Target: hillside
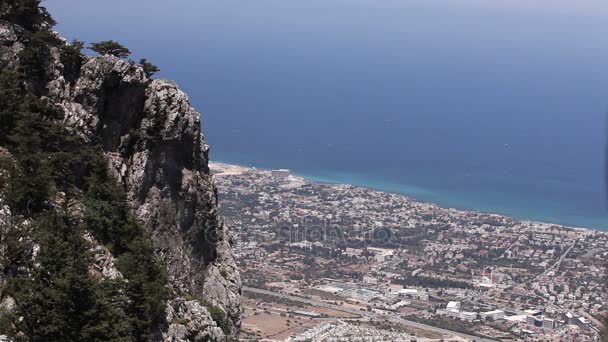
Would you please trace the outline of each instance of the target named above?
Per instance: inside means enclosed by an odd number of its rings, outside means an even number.
[[[237,339],[241,310],[240,302],[241,280],[234,261],[228,233],[217,213],[217,192],[208,168],[209,149],[201,133],[200,116],[191,106],[186,95],[171,81],[153,79],[145,67],[109,52],[93,57],[83,54],[80,43],[69,44],[52,29],[54,21],[37,0],[1,1],[0,7],[0,265],[1,307],[0,334],[16,340],[35,341],[138,341],[159,340],[182,341],[220,341]]]

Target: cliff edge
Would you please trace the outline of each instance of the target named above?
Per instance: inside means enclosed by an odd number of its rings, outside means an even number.
[[[129,212],[152,240],[155,253],[166,271],[168,293],[165,304],[164,318],[158,325],[157,339],[169,341],[190,341],[199,340],[220,341],[237,339],[241,312],[241,282],[232,251],[229,233],[217,213],[217,191],[208,167],[208,147],[201,132],[200,114],[192,107],[186,94],[172,81],[149,79],[141,66],[111,55],[92,57],[77,53],[76,69],[65,57],[64,48],[71,46],[51,31],[59,43],[49,44],[43,70],[36,80],[26,79],[23,83],[28,92],[63,112],[54,121],[73,133],[83,143],[100,149],[117,184],[125,193]],[[11,10],[4,7],[0,12],[4,20],[0,20],[0,68],[4,70],[23,70],[25,51],[35,42],[27,28],[4,15]],[[116,258],[111,247],[90,237],[91,249],[103,251],[95,256],[102,275],[107,278],[120,273],[112,261]],[[19,217],[5,204],[0,211],[0,225],[10,228],[16,221],[27,221],[26,213]],[[9,296],[3,296],[6,307],[11,308]],[[11,273],[4,272],[3,284],[11,277]],[[9,148],[5,148],[5,155],[16,154]],[[75,202],[85,203],[75,195]]]

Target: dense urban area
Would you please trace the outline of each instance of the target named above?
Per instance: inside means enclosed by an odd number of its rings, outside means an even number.
[[[225,164],[211,164],[220,195],[220,212],[233,234],[233,241],[243,279],[245,312],[241,339],[253,341],[347,341],[506,340],[595,341],[600,339],[606,307],[605,266],[608,255],[608,234],[595,230],[568,228],[552,224],[514,220],[506,216],[438,207],[434,204],[419,202],[405,196],[348,185],[314,183],[294,175],[288,170],[260,170]]]

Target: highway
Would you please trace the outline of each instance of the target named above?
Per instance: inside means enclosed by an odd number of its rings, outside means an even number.
[[[311,305],[312,306],[340,311],[362,316],[379,321],[383,319],[387,319],[392,322],[418,329],[425,330],[452,336],[457,336],[468,339],[472,341],[487,342],[495,342],[495,340],[479,337],[457,332],[403,319],[399,317],[387,316],[382,315],[372,312],[356,310],[338,305],[331,304],[315,300],[300,297],[261,289],[243,286],[243,291],[248,292],[267,295],[299,302]]]

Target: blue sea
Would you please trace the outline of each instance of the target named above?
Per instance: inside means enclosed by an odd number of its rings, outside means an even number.
[[[76,0],[50,0],[45,3],[60,24],[56,28],[67,37],[91,41],[115,39],[134,51],[133,59],[148,58],[163,70],[158,76],[177,80],[203,115],[203,127],[213,160],[266,168],[289,168],[312,179],[360,185],[400,193],[447,206],[502,213],[520,218],[608,230],[605,177],[606,113],[608,109],[608,2],[604,0],[175,0],[88,1]]]

